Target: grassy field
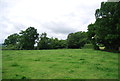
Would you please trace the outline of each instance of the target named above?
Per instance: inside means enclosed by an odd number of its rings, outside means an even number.
[[[83,49],[67,49],[49,50],[3,50],[2,53],[3,57],[2,60],[3,66],[2,73],[3,79],[118,79],[118,53],[113,53],[101,51],[96,51],[92,49],[85,48]]]

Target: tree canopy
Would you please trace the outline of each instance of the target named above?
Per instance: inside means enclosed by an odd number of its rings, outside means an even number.
[[[38,49],[55,49],[62,48],[66,48],[66,41],[64,40],[58,40],[58,38],[49,38],[47,37],[47,33],[42,33],[39,39],[38,46],[37,45]]]
[[[5,45],[8,47],[9,47],[10,50],[12,46],[12,49],[28,49],[26,50],[30,49],[34,49],[35,40],[37,39],[39,34],[37,33],[37,29],[34,28],[34,27],[30,27],[28,28],[24,31],[22,31],[18,34],[16,33],[11,35],[6,38],[8,39],[5,39],[4,44]]]
[[[70,33],[67,38],[67,47],[70,48],[80,48],[84,46],[87,41],[87,36],[86,32],[77,32],[73,33]]]
[[[20,49],[34,49],[35,40],[37,39],[39,34],[37,33],[37,29],[34,28],[34,27],[30,27],[28,28],[24,31],[22,31],[18,34],[20,34]]]
[[[94,40],[94,45],[99,45],[101,44],[105,46],[106,50],[118,50],[118,49],[120,46],[120,41],[119,43],[120,39],[120,2],[102,2],[101,4],[101,8],[96,10],[95,14],[96,20],[94,24],[90,24],[88,27],[88,35],[90,39],[92,39],[93,42]]]
[[[15,33],[16,34],[13,34],[7,37],[7,39],[5,39],[4,44],[5,45],[10,45],[10,44],[14,45],[18,43],[19,39],[19,34]]]

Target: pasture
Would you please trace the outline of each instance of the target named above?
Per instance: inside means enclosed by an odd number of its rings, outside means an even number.
[[[97,51],[92,49],[86,48],[82,49],[66,49],[48,50],[3,50],[2,53],[2,75],[3,79],[118,79],[118,53],[113,53],[101,51]]]

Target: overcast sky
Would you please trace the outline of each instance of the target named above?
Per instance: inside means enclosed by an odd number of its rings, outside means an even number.
[[[11,34],[15,33],[19,33],[22,30],[24,30],[31,26],[36,28],[40,34],[44,32],[48,33],[48,37],[56,37],[60,39],[66,39],[68,34],[73,32],[80,31],[87,31],[87,27],[90,23],[94,23],[95,19],[95,18],[94,14],[96,9],[100,8],[100,6],[101,2],[106,1],[108,0],[0,0],[0,30],[1,34],[0,39],[0,43],[3,43],[4,39]]]

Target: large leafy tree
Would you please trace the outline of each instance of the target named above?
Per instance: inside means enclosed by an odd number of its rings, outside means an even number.
[[[21,31],[20,34],[20,49],[34,49],[35,40],[37,39],[39,34],[37,33],[37,29],[34,28],[34,27],[30,27],[28,28],[24,31]]]
[[[19,34],[15,33],[16,34],[13,34],[7,37],[7,39],[5,39],[4,44],[5,45],[14,45],[18,43],[19,39]]]
[[[99,39],[96,37],[95,29],[96,31],[95,26],[95,24],[89,24],[88,27],[88,33],[87,31],[88,40],[90,40],[93,45],[93,47],[94,49],[99,50],[99,47],[97,42],[95,41]]]
[[[70,33],[67,38],[67,47],[70,48],[80,48],[84,46],[87,41],[87,36],[86,32],[77,32],[73,33]]]
[[[89,25],[88,27],[89,37],[93,38],[94,36],[94,43],[100,44],[104,45],[107,50],[111,49],[112,50],[118,50],[118,49],[120,45],[120,41],[119,43],[120,37],[120,2],[102,2],[101,4],[101,8],[96,10],[95,17],[96,17],[96,21],[95,21],[94,25]]]
[[[19,49],[19,34],[15,33],[13,34],[12,34],[6,38],[3,45],[6,45],[2,48],[5,49]]]

